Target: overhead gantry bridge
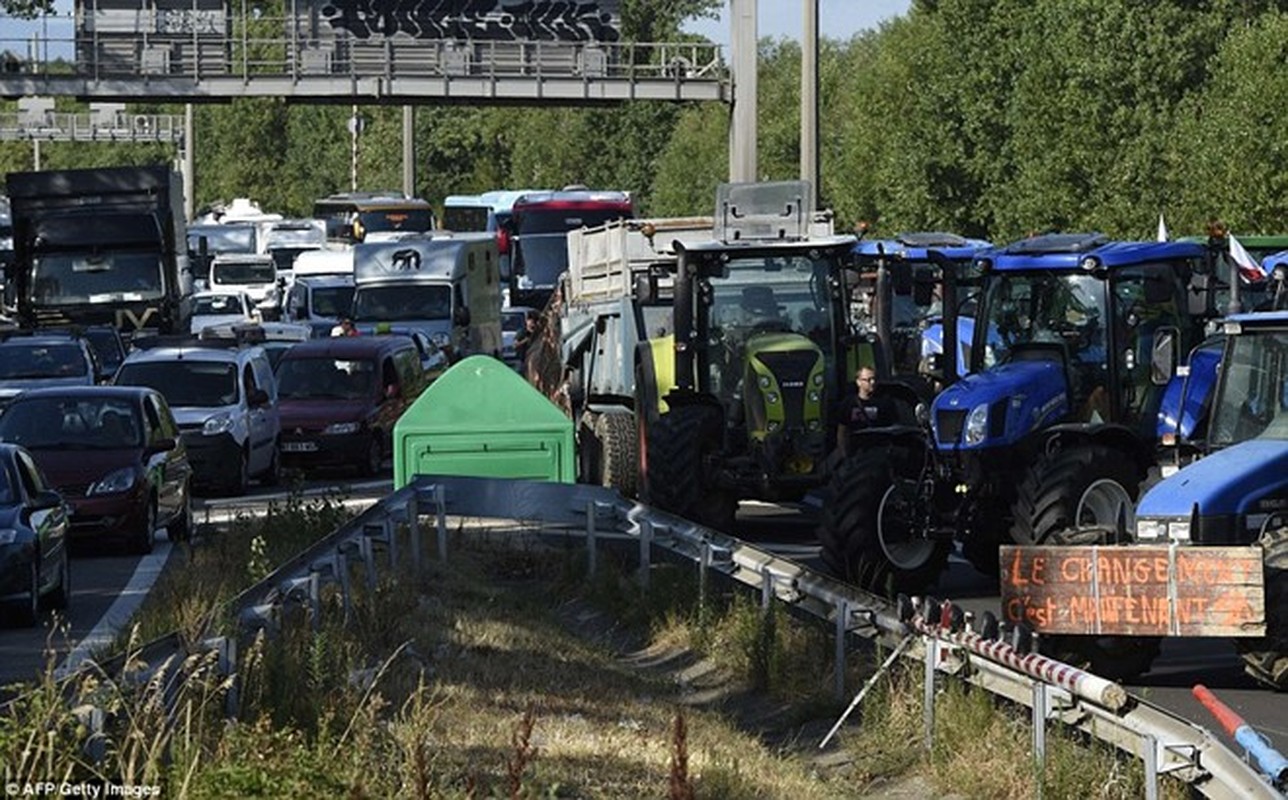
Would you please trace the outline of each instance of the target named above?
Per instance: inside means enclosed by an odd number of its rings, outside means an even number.
[[[720,46],[708,43],[639,43],[620,40],[616,2],[474,2],[347,0],[291,0],[280,17],[266,16],[265,3],[228,0],[78,0],[73,16],[43,20],[39,33],[21,35],[17,21],[0,17],[0,97],[69,96],[90,102],[218,103],[241,97],[276,97],[295,102],[357,104],[420,104],[424,103],[598,105],[633,101],[732,101],[731,80]]]

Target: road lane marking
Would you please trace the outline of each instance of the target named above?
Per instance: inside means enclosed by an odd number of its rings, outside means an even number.
[[[127,624],[139,607],[160,574],[172,550],[172,545],[167,539],[155,542],[153,552],[141,558],[132,576],[108,609],[93,628],[68,654],[55,672],[55,677],[60,680],[75,671],[92,655],[93,651],[111,643],[121,628]]]

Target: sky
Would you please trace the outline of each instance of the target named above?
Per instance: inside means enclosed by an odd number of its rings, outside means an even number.
[[[820,36],[845,41],[859,31],[875,28],[884,20],[907,13],[911,5],[911,0],[817,0]],[[803,26],[805,0],[758,0],[757,24],[759,37],[801,39]],[[684,26],[686,31],[705,35],[713,41],[728,45],[730,37],[730,25],[727,18],[729,2],[725,0],[725,9],[719,21],[703,20],[691,21]]]

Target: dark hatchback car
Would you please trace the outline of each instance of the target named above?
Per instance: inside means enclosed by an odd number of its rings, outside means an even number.
[[[0,440],[17,443],[29,450],[49,479],[71,506],[71,536],[77,540],[122,539],[132,552],[145,553],[152,549],[156,527],[165,527],[171,540],[185,539],[191,532],[192,520],[190,487],[192,470],[174,418],[162,394],[145,387],[99,386],[95,387],[28,390],[16,399],[0,418]]]
[[[383,335],[316,339],[297,344],[284,354],[276,369],[282,425],[281,450],[284,465],[300,469],[353,466],[365,477],[378,474],[390,449],[394,424],[428,384],[416,345],[406,336]]]
[[[34,625],[43,606],[64,610],[68,606],[71,591],[70,562],[68,554],[69,511],[61,495],[50,487],[32,455],[20,446],[0,442],[0,600],[4,601],[6,620],[24,626]]]

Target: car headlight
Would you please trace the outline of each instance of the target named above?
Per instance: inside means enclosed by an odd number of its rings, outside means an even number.
[[[361,427],[361,422],[346,422],[344,423],[335,423],[327,426],[323,431],[323,435],[340,435],[357,433]]]
[[[217,435],[231,431],[236,423],[231,413],[223,412],[209,418],[203,423],[202,434],[208,436]]]
[[[86,495],[113,494],[127,491],[135,484],[136,474],[133,468],[128,467],[115,470],[92,484],[87,490]]]
[[[18,530],[10,528],[8,529],[0,529],[0,546],[11,545],[15,543],[18,537]]]
[[[988,421],[988,404],[981,404],[972,409],[966,420],[964,431],[964,440],[967,445],[975,445],[981,443],[985,438]]]

